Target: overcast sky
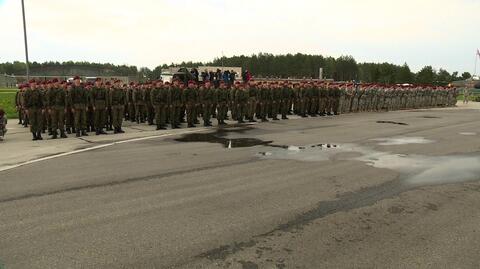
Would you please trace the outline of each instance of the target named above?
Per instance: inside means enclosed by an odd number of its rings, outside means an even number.
[[[30,61],[88,61],[153,67],[165,63],[188,61],[208,61],[223,54],[227,56],[265,52],[277,54],[294,53],[298,52],[331,56],[351,55],[361,62],[388,62],[399,64],[407,62],[414,72],[426,65],[431,65],[435,68],[443,67],[449,71],[473,72],[475,51],[480,45],[480,0],[294,0],[131,0],[25,0],[30,54]],[[19,60],[24,60],[21,8],[20,0],[0,0],[1,36],[0,62]]]

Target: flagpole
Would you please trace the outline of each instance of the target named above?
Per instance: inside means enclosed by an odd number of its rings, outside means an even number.
[[[25,49],[26,63],[26,71],[27,81],[28,81],[30,76],[29,71],[29,62],[28,51],[28,47],[26,25],[25,15],[24,0],[21,1],[22,9],[23,20],[24,38]]]
[[[474,75],[472,77],[477,75],[477,63],[478,59],[480,56],[478,49],[477,50],[477,51],[475,55],[475,68]]]

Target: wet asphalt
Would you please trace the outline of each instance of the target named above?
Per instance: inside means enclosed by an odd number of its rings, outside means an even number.
[[[229,126],[172,138],[147,140],[123,144],[28,165],[0,173],[0,260],[9,268],[347,268],[363,267],[410,268],[479,268],[480,238],[476,224],[480,219],[477,208],[480,201],[480,139],[479,110],[444,109],[434,110],[355,114]]]

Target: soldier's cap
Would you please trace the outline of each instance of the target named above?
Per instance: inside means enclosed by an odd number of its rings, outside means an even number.
[[[76,80],[81,78],[79,76],[75,76],[73,79]]]
[[[105,85],[110,86],[111,85],[110,81],[107,81],[105,84]]]
[[[196,82],[192,80],[188,81],[188,84],[196,84]]]
[[[71,82],[67,82],[67,86],[71,86],[73,84]]]
[[[136,84],[134,82],[130,82],[129,85],[131,85],[131,86]]]
[[[36,83],[35,79],[31,79],[28,83],[32,84],[30,83]]]
[[[102,79],[98,77],[94,80],[97,81],[102,81]]]
[[[60,81],[56,78],[55,78],[50,82],[54,83],[58,83]]]

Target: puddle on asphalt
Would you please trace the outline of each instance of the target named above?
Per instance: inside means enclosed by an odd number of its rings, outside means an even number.
[[[390,138],[383,138],[371,139],[371,140],[380,142],[377,144],[380,145],[385,146],[396,145],[419,144],[425,144],[432,143],[435,141],[427,139],[426,139],[422,137],[392,137]]]
[[[458,134],[461,134],[459,135],[470,136],[475,136],[478,134],[475,132],[462,132]]]
[[[182,142],[203,142],[220,144],[227,148],[235,148],[252,147],[262,145],[269,145],[274,141],[266,141],[254,138],[241,138],[231,137],[230,134],[237,133],[242,134],[254,128],[251,126],[245,125],[237,126],[233,125],[231,126],[217,129],[213,132],[209,133],[192,133],[184,135],[179,138],[175,139],[175,141]]]
[[[379,151],[369,147],[355,144],[319,143],[301,146],[293,145],[277,145],[272,142],[254,138],[232,137],[232,133],[243,133],[253,128],[248,126],[220,128],[211,133],[195,133],[187,134],[175,140],[181,142],[204,142],[221,144],[226,148],[237,148],[263,146],[263,150],[257,151],[256,157],[270,159],[308,161],[335,161],[339,160],[354,161],[360,161],[372,167],[394,170],[400,173],[402,181],[415,185],[427,185],[480,180],[480,154],[475,154],[440,156],[412,155]],[[372,139],[379,145],[384,146],[433,143],[435,141],[420,137],[393,137]]]
[[[267,145],[273,142],[271,141],[264,141],[259,139],[253,138],[230,138],[218,136],[218,134],[212,133],[191,133],[174,140],[181,142],[204,142],[221,144],[226,148],[234,148],[251,147],[261,145]]]
[[[377,123],[381,123],[384,124],[382,123],[388,124],[403,125],[409,125],[406,123],[401,122],[389,121],[377,121]]]
[[[288,159],[302,161],[316,161],[351,160],[364,162],[367,165],[377,168],[388,169],[396,171],[400,174],[403,181],[413,185],[428,185],[450,183],[480,180],[480,155],[476,154],[436,156],[399,154],[378,151],[370,148],[353,144],[334,144],[337,146],[328,148],[322,147],[312,147],[312,145],[302,146],[290,146],[287,148],[275,148],[271,150],[259,152],[257,156],[261,158],[270,159],[278,159],[283,160]],[[352,152],[359,155],[353,156]]]
[[[427,116],[422,116],[418,118],[434,119],[439,119],[442,117],[435,116],[425,115]]]

